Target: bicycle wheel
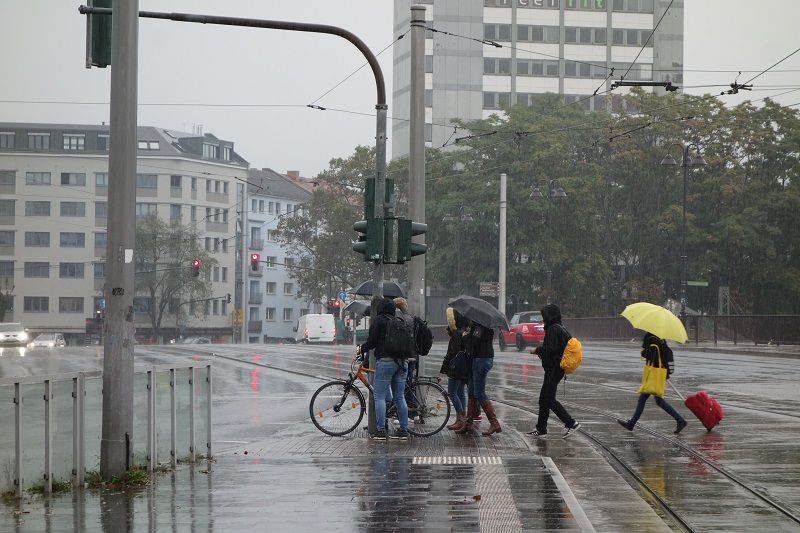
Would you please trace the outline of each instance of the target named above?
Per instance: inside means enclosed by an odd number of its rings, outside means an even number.
[[[443,388],[434,382],[429,381],[417,380],[409,388],[407,392],[411,397],[411,402],[416,405],[417,413],[413,418],[409,415],[409,426],[408,430],[412,435],[425,437],[433,435],[442,430],[448,421],[450,413],[450,404],[447,394]]]
[[[337,380],[324,384],[312,396],[309,407],[310,417],[315,426],[322,432],[332,436],[341,436],[351,432],[358,427],[363,418],[366,411],[366,403],[362,393],[357,387],[344,380]]]

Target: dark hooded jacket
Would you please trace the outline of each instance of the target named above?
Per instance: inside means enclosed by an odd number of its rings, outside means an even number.
[[[560,368],[561,359],[565,348],[571,336],[561,323],[561,313],[559,307],[554,304],[547,304],[540,310],[544,321],[545,335],[542,345],[536,348],[535,353],[542,359],[542,367],[546,370]]]
[[[647,332],[643,338],[641,354],[646,361],[646,364],[657,367],[659,366],[667,368],[667,378],[674,372],[674,359],[672,351],[664,340],[651,333]],[[659,351],[661,360],[659,361]]]
[[[371,322],[367,341],[361,347],[362,353],[366,353],[374,348],[376,360],[385,357],[384,350],[384,345],[386,334],[387,325],[389,318],[395,315],[395,303],[390,299],[383,298],[378,305],[378,316]]]
[[[458,312],[454,311],[454,317],[457,330],[451,331],[448,325],[447,332],[450,337],[445,357],[439,372],[443,374],[448,374],[450,361],[459,352],[464,350],[464,338],[467,332],[466,323],[464,319]]]

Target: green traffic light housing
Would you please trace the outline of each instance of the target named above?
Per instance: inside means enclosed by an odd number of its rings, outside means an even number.
[[[87,34],[86,67],[89,68],[93,66],[103,68],[108,67],[111,63],[111,47],[112,17],[109,15],[97,15],[89,14],[87,17]],[[88,0],[89,7],[106,8],[112,8],[112,0]]]
[[[353,244],[352,249],[357,252],[364,255],[364,261],[380,262],[383,258],[383,248],[384,240],[383,219],[370,218],[365,220],[358,221],[353,225],[353,229],[360,233],[358,241]]]
[[[416,223],[407,219],[398,219],[398,226],[397,251],[397,263],[401,264],[411,259],[411,257],[427,253],[427,245],[422,243],[416,243],[411,241],[413,236],[424,235],[427,231],[427,224],[421,223]]]

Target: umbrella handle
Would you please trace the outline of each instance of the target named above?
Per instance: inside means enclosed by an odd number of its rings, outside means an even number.
[[[667,382],[675,393],[680,397],[682,401],[685,401],[685,398],[677,389],[671,382],[670,380],[667,380]]]

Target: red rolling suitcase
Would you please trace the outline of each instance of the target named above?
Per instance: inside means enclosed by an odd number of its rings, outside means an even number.
[[[712,430],[723,418],[723,411],[719,403],[704,392],[699,392],[684,399],[683,395],[670,383],[671,388],[683,399],[685,405],[701,422],[708,431]]]

